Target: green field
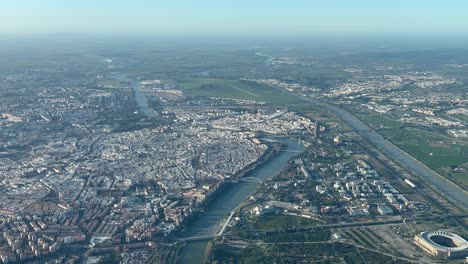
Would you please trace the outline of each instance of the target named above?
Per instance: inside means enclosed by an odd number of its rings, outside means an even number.
[[[444,175],[464,184],[468,184],[468,173],[450,173],[452,167],[460,167],[468,169],[468,145],[451,141],[445,137],[428,131],[424,131],[417,129],[404,128],[402,129],[390,130],[382,131],[384,136],[414,157],[433,169]]]
[[[457,166],[468,163],[468,146],[462,144],[450,142],[445,137],[430,132],[417,129],[413,129],[407,128],[408,129],[403,129],[387,131],[383,132],[384,136],[394,142],[399,146],[418,159],[435,169],[439,169],[444,167]]]
[[[468,147],[464,146],[456,145],[452,145],[452,144],[447,147],[434,147],[427,143],[418,144],[404,143],[400,145],[410,153],[418,159],[424,162],[432,167],[437,169],[447,167],[461,165],[468,162]]]
[[[289,215],[266,215],[260,217],[253,225],[254,228],[258,230],[270,230],[283,229],[297,227],[304,227],[317,225],[319,222],[315,220],[306,218]]]
[[[465,122],[468,122],[468,115],[455,115],[452,117],[454,117]],[[467,88],[468,90],[468,87]]]
[[[229,75],[238,73],[242,76],[251,71],[252,67],[258,66],[263,64],[264,58],[255,55],[253,51],[241,51],[228,48],[214,49],[211,47],[199,48],[195,50],[185,44],[181,44],[179,49],[172,47],[157,47],[151,48],[145,52],[140,50],[132,50],[124,52],[113,52],[105,53],[108,57],[115,58],[130,59],[139,63],[128,65],[124,64],[125,72],[132,74],[131,76],[141,76],[160,75],[170,75],[171,77],[180,76],[188,76],[200,73],[204,71],[231,69]]]
[[[383,128],[391,128],[395,129],[399,128],[403,126],[403,123],[384,117],[380,115],[372,114],[368,114],[364,115],[357,115],[357,116],[360,120],[376,129]]]
[[[222,245],[216,245],[211,260],[220,263],[237,263],[241,264],[254,263],[406,263],[406,262],[381,254],[363,249],[359,249],[352,245],[339,243],[290,243],[285,243],[271,244],[267,246],[261,244],[249,246],[243,250],[235,250],[227,248]]]
[[[301,78],[318,79],[325,80],[332,79],[334,80],[348,77],[351,75],[335,67],[314,66],[292,65],[287,65],[275,70],[275,76],[288,76],[294,73],[295,78]]]
[[[182,87],[187,94],[194,96],[198,96],[215,97],[236,99],[260,101],[268,103],[283,105],[295,105],[306,104],[306,102],[300,99],[283,92],[278,89],[264,85],[252,82],[237,80],[214,78],[182,78],[177,80],[178,84]]]
[[[468,173],[451,173],[452,167],[462,167],[468,170],[468,144],[463,144],[463,142],[455,142],[450,138],[441,134],[444,132],[434,131],[429,131],[415,128],[407,127],[402,123],[378,114],[370,113],[355,113],[360,120],[377,130],[386,138],[414,157],[433,169],[444,175],[464,184],[468,184]]]
[[[451,177],[455,180],[460,182],[466,185],[468,185],[468,173],[455,173],[451,174]]]

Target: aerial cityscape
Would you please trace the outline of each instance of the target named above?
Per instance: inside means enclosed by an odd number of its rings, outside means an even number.
[[[302,35],[298,37],[216,35],[199,37],[187,23],[191,36],[117,35],[92,32],[26,34],[21,23],[17,21],[17,28],[0,27],[0,263],[466,263],[468,256],[468,62],[467,37],[458,36],[441,41],[438,36],[378,35]],[[12,3],[5,7],[17,11]]]

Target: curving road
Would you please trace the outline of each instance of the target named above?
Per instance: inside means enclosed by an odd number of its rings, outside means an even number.
[[[306,97],[301,97],[310,102],[321,105],[326,108],[334,112],[338,117],[355,130],[365,137],[372,143],[379,148],[386,154],[391,157],[403,166],[422,178],[452,201],[461,205],[466,209],[468,208],[468,193],[453,182],[445,178],[429,168],[416,159],[387,140],[368,126],[348,112],[338,107]]]

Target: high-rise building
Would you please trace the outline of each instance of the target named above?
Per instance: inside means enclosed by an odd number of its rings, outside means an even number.
[[[319,130],[320,132],[319,127],[320,127],[319,122],[317,119],[315,122],[314,135],[314,137],[317,138],[319,137]]]

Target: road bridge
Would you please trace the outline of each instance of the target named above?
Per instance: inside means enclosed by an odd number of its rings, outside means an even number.
[[[228,218],[221,229],[218,233],[214,235],[198,236],[184,238],[180,238],[177,240],[186,242],[201,241],[208,241],[213,239],[217,237],[223,236],[224,232],[235,213],[235,210],[233,210],[230,214]]]
[[[247,182],[253,182],[262,184],[263,182],[262,180],[256,177],[243,177],[245,178],[241,178],[240,181]]]

